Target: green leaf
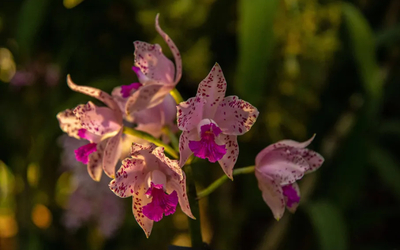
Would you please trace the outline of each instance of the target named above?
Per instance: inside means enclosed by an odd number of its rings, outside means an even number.
[[[316,233],[319,240],[320,250],[344,250],[348,249],[348,245],[347,228],[344,218],[340,210],[333,205],[326,201],[319,201],[315,202],[309,203],[303,207],[309,215],[311,222],[314,228],[314,232]]]
[[[378,147],[374,147],[372,151],[371,149],[370,160],[375,168],[383,183],[387,185],[387,186],[396,196],[400,201],[400,166],[394,157],[390,153],[383,149]]]
[[[35,37],[37,34],[41,25],[43,24],[46,14],[47,9],[50,2],[49,0],[25,0],[22,5],[19,15],[18,25],[16,33],[16,37],[20,47],[22,53],[25,54],[25,53],[30,54],[34,41]]]
[[[273,28],[274,18],[277,11],[279,0],[240,0],[238,5],[239,19],[239,28],[238,32],[239,46],[239,58],[235,85],[236,91],[238,91],[244,99],[255,105],[260,103],[267,81],[267,75],[268,65],[274,45]]]
[[[376,57],[376,53],[375,38],[371,29],[367,21],[359,10],[352,4],[344,2],[342,8],[347,29],[354,58],[357,64],[359,73],[363,83],[365,91],[368,97],[375,102],[380,100],[382,93],[382,79]]]

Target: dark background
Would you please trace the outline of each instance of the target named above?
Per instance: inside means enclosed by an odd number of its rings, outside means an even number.
[[[234,94],[258,107],[260,114],[257,122],[250,132],[239,138],[240,154],[236,167],[253,165],[256,154],[269,144],[287,138],[302,141],[317,133],[316,138],[310,147],[323,155],[326,160],[320,170],[300,180],[302,201],[295,215],[287,213],[278,223],[274,220],[271,211],[263,201],[254,175],[238,176],[201,201],[202,223],[204,238],[214,249],[313,249],[332,250],[361,249],[369,250],[400,249],[398,226],[400,222],[400,59],[400,0],[357,0],[353,1],[315,0],[197,0],[114,0],[63,0],[1,0],[0,5],[0,250],[27,249],[166,249],[169,244],[190,245],[186,218],[180,211],[156,224],[148,240],[131,214],[131,199],[116,199],[125,209],[119,214],[121,222],[110,236],[103,233],[97,222],[103,218],[112,227],[107,211],[84,221],[73,231],[65,224],[65,215],[72,206],[67,202],[77,189],[72,180],[78,171],[71,171],[62,157],[61,131],[55,116],[60,111],[88,101],[87,97],[69,90],[64,79],[70,73],[76,83],[100,88],[109,92],[115,87],[137,81],[131,69],[133,62],[133,41],[138,40],[161,44],[167,56],[172,55],[154,28],[154,17],[160,12],[160,24],[180,49],[183,61],[183,77],[177,88],[185,99],[194,96],[198,84],[207,74],[216,61],[221,65],[228,83],[228,94]],[[200,161],[194,167],[199,191],[223,174],[219,166]],[[84,211],[76,202],[75,211]]]

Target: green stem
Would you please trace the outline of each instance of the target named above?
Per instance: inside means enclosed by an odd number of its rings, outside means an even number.
[[[174,89],[170,91],[171,96],[172,96],[177,104],[178,104],[184,101],[183,100],[183,99],[181,95],[177,89],[175,87]]]
[[[218,179],[206,188],[201,191],[197,194],[197,199],[200,199],[210,194],[214,191],[225,182],[229,178],[225,175],[224,175]],[[247,174],[252,173],[254,172],[255,166],[249,166],[247,167],[236,169],[233,171],[233,175]]]
[[[178,152],[179,152],[179,141],[177,137],[171,130],[168,126],[165,126],[163,129],[163,133],[165,133],[169,138],[174,149]]]
[[[150,134],[140,131],[128,127],[124,127],[124,131],[122,131],[126,134],[132,135],[132,136],[143,139],[155,144],[157,146],[164,147],[165,152],[166,152],[173,157],[173,158],[178,159],[178,153],[173,148],[159,140],[150,135]]]
[[[187,193],[192,213],[196,219],[194,220],[188,217],[189,222],[190,236],[191,236],[192,248],[197,249],[202,249],[203,245],[202,234],[201,235],[200,214],[198,201],[196,198],[196,189],[191,165],[185,165],[184,170],[186,174],[186,178],[188,186],[188,190]]]

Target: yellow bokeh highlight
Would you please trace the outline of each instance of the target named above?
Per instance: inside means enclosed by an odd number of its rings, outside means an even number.
[[[71,174],[67,172],[64,172],[58,179],[56,185],[56,191],[55,198],[56,202],[60,207],[65,208],[66,208],[69,196],[76,188],[76,186],[70,184],[72,180],[71,179]]]
[[[15,215],[11,209],[3,208],[4,209],[0,209],[0,238],[10,238],[15,236],[18,232],[18,227],[17,223],[15,219]]]
[[[75,7],[80,4],[83,0],[63,0],[63,4],[65,8],[70,9]]]
[[[172,241],[172,245],[179,246],[187,247],[191,247],[191,239],[189,234],[187,233],[181,233],[174,237],[174,239]]]
[[[14,191],[15,182],[13,174],[11,172],[4,163],[4,162],[0,160],[0,203],[5,200],[12,191]]]
[[[15,74],[16,70],[16,66],[11,52],[8,49],[4,48],[0,48],[0,80],[4,82],[8,82],[12,79]]]
[[[30,186],[35,187],[37,186],[39,179],[40,175],[39,170],[39,166],[35,163],[31,163],[28,165],[27,172],[27,179]]]
[[[43,229],[47,229],[51,224],[52,220],[52,215],[50,211],[47,207],[42,204],[36,204],[32,210],[32,214],[31,215],[33,223],[39,228]]]

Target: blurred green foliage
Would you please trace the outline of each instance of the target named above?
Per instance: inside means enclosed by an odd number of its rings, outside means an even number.
[[[257,153],[269,144],[285,138],[304,140],[318,133],[311,147],[327,158],[320,170],[301,181],[302,201],[296,215],[286,214],[280,222],[275,222],[269,209],[263,201],[254,176],[246,175],[236,177],[234,183],[227,183],[200,203],[204,238],[215,250],[236,249],[371,249],[396,249],[400,247],[397,230],[400,219],[400,83],[400,2],[396,0],[271,0],[267,1],[189,0],[116,0],[80,1],[17,0],[0,2],[0,239],[0,249],[166,249],[169,244],[185,245],[189,243],[187,220],[179,212],[155,224],[151,237],[147,240],[131,214],[131,200],[124,200],[127,212],[124,224],[112,238],[105,239],[91,222],[75,232],[68,231],[61,222],[64,210],[63,201],[73,187],[61,168],[61,149],[57,141],[62,132],[55,117],[59,111],[87,101],[87,97],[68,90],[65,81],[66,73],[71,74],[76,82],[110,91],[116,86],[137,81],[131,69],[133,62],[133,40],[160,43],[168,57],[172,55],[154,29],[155,14],[160,13],[160,24],[179,47],[183,60],[183,77],[178,87],[185,99],[194,95],[197,85],[206,75],[216,61],[221,65],[228,82],[228,93],[237,95],[257,106],[260,111],[259,119],[251,131],[240,139],[240,154],[237,167],[252,165]],[[200,190],[222,175],[220,168],[199,160],[192,168]],[[36,69],[37,78],[28,84],[17,84],[9,79],[14,73]],[[58,68],[59,80],[50,82],[45,69]]]

